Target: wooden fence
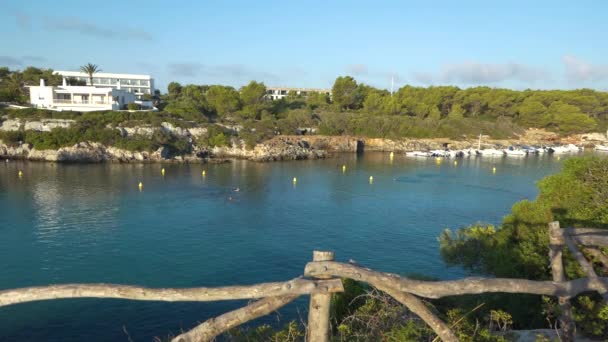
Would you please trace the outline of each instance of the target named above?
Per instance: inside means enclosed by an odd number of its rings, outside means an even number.
[[[332,294],[344,291],[341,279],[347,278],[366,283],[390,295],[426,322],[443,341],[459,341],[447,324],[429,310],[420,298],[434,299],[449,296],[489,293],[524,293],[557,297],[561,310],[559,321],[562,341],[572,341],[574,334],[574,325],[571,318],[569,299],[584,292],[595,291],[608,299],[608,278],[599,277],[577,246],[582,246],[590,254],[602,260],[607,258],[595,247],[608,245],[608,230],[582,228],[578,229],[560,229],[558,222],[551,222],[549,226],[550,248],[549,257],[554,281],[534,281],[523,279],[497,278],[470,278],[448,281],[425,281],[409,279],[398,275],[376,271],[353,264],[334,261],[334,252],[314,251],[312,261],[305,266],[304,276],[284,282],[265,283],[246,286],[233,286],[213,288],[152,288],[107,284],[72,284],[22,288],[0,291],[0,306],[4,306],[33,301],[67,298],[113,298],[134,300],[174,302],[179,301],[212,301],[246,299],[260,299],[246,306],[211,319],[173,338],[172,342],[210,341],[224,332],[246,322],[273,312],[303,295],[310,295],[307,340],[314,342],[325,342],[329,340],[330,326],[330,302]],[[562,250],[567,245],[587,275],[586,278],[566,281],[562,261]],[[608,268],[608,260],[603,264]]]

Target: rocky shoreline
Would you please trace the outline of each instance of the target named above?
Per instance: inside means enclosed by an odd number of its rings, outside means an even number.
[[[97,163],[106,162],[129,163],[173,162],[180,163],[197,163],[222,162],[231,159],[244,159],[261,162],[328,158],[332,153],[348,153],[370,151],[403,153],[415,150],[430,150],[443,149],[447,146],[451,149],[460,149],[477,148],[478,137],[465,137],[461,140],[439,139],[392,139],[343,136],[303,135],[280,135],[258,144],[253,148],[249,148],[240,140],[233,138],[230,146],[214,147],[198,146],[196,141],[207,134],[207,129],[199,127],[189,128],[180,128],[164,122],[160,127],[111,127],[120,131],[125,136],[136,135],[151,136],[155,130],[160,129],[177,136],[188,138],[191,143],[191,152],[183,155],[173,155],[169,149],[163,147],[151,152],[142,152],[125,150],[95,142],[81,142],[69,147],[63,147],[56,150],[38,150],[27,144],[13,146],[0,142],[0,158],[39,161],[75,163]],[[596,133],[582,134],[566,137],[560,137],[554,133],[536,129],[529,129],[523,135],[503,140],[494,140],[482,136],[482,148],[488,148],[521,144],[526,145],[550,145],[562,143],[572,143],[589,147],[598,144],[606,144],[608,140],[604,134]],[[69,127],[73,122],[69,120],[47,120],[34,121],[6,120],[0,126],[0,130],[9,131],[24,130],[49,131],[55,128]]]

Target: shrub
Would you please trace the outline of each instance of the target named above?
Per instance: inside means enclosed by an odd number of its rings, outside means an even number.
[[[127,109],[130,110],[140,110],[141,108],[141,106],[139,104],[135,103],[130,103],[128,104],[127,105]]]
[[[16,146],[25,141],[25,132],[20,130],[18,131],[0,131],[0,140],[5,144],[11,146]]]

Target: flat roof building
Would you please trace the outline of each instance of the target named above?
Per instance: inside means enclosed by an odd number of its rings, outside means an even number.
[[[89,86],[93,86],[114,88],[118,88],[120,83],[120,88],[134,94],[140,101],[145,94],[153,95],[155,90],[154,85],[154,79],[149,75],[128,74],[108,73],[101,72],[93,74],[93,84],[90,84],[89,75],[83,72],[77,71],[55,71],[54,73],[62,76],[65,78],[73,78],[84,83]]]
[[[81,86],[69,86],[65,85],[59,86],[46,86],[42,78],[39,86],[30,86],[30,103],[37,108],[42,108],[60,111],[67,110],[86,112],[87,111],[116,110],[124,109],[127,104],[136,102],[136,98],[134,94],[123,89],[117,89],[109,87]]]
[[[304,88],[282,87],[267,87],[266,97],[272,100],[277,100],[285,98],[290,92],[294,92],[297,95],[306,96],[310,93],[323,93],[327,95],[331,96],[331,89],[311,88]]]

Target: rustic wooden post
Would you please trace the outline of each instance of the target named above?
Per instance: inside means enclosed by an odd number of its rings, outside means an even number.
[[[563,265],[562,255],[562,251],[564,247],[565,241],[562,230],[558,221],[549,222],[549,255],[553,281],[558,282],[562,282],[566,281]],[[573,341],[575,326],[571,316],[571,308],[568,297],[558,297],[558,303],[561,312],[559,318],[560,327],[563,333],[562,340],[566,342]]]
[[[325,342],[329,341],[330,305],[331,297],[331,293],[323,292],[313,291],[310,296],[309,314],[308,321],[308,342]],[[313,262],[320,261],[334,261],[334,253],[329,251],[313,251]],[[328,279],[331,277],[323,276],[319,276],[318,279]]]

